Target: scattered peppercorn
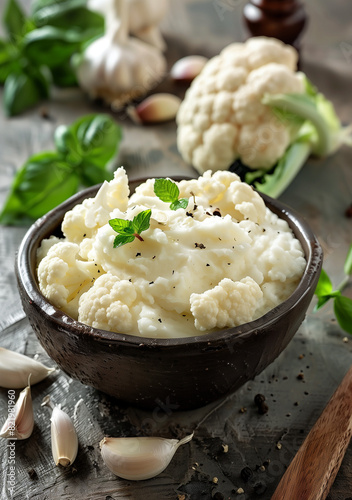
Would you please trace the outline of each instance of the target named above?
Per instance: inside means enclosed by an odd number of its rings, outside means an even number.
[[[267,487],[265,483],[261,481],[258,481],[253,487],[255,493],[259,495],[265,493]]]
[[[224,495],[220,492],[216,492],[212,498],[216,500],[224,500]]]
[[[241,477],[244,482],[248,482],[253,476],[253,472],[251,468],[247,466],[243,468],[240,473]]]
[[[304,380],[304,374],[305,373],[301,372],[297,375],[297,379],[300,380]]]
[[[267,413],[269,409],[267,404],[265,402],[265,396],[261,394],[257,394],[254,399],[254,401],[258,409],[258,413],[263,415]]]
[[[257,406],[258,406],[264,402],[266,398],[265,397],[265,396],[259,393],[254,397],[254,401]]]
[[[32,468],[33,469],[29,469],[28,472],[29,476],[31,480],[37,480],[38,478],[38,476],[35,470]]]

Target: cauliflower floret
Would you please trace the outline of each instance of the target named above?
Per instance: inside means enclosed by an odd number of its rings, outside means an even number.
[[[201,294],[191,294],[190,300],[191,311],[195,319],[195,326],[199,331],[204,331],[216,328],[233,327],[251,321],[255,314],[257,303],[262,298],[262,292],[258,284],[251,277],[246,277],[239,281],[235,282],[225,277],[216,287]]]
[[[77,259],[79,248],[78,244],[64,241],[55,244],[49,248],[47,255],[40,260],[37,271],[40,290],[47,299],[54,305],[69,315],[77,319],[77,304],[80,295],[90,287],[95,278],[101,272],[101,268],[93,262],[84,262]],[[39,249],[39,256],[41,252]]]
[[[264,168],[270,168],[284,153],[287,147],[290,143],[291,136],[288,128],[273,117],[268,120],[257,123],[248,123],[243,125],[239,134],[238,143],[238,151],[244,164],[251,164],[252,167]]]
[[[250,168],[259,168],[270,169],[282,156],[292,140],[290,126],[285,122],[278,122],[273,111],[261,101],[265,94],[305,93],[302,75],[296,72],[297,54],[294,49],[275,39],[262,37],[248,40],[245,44],[233,44],[224,49],[218,56],[207,63],[201,72],[193,81],[179,109],[177,116],[177,143],[179,151],[185,160],[190,163],[201,173],[209,169],[213,171],[228,168],[238,157]]]
[[[104,182],[95,197],[84,200],[82,204],[78,204],[70,211],[66,213],[62,225],[62,230],[67,239],[72,242],[79,243],[85,238],[90,238],[95,235],[96,231],[101,227],[107,223],[110,217],[110,212],[115,208],[125,211],[127,207],[129,192],[128,180],[127,175],[124,169],[121,167],[115,171],[113,180],[109,182]]]
[[[137,293],[134,285],[127,280],[121,280],[116,276],[110,274],[106,274],[98,278],[90,289],[80,297],[78,311],[78,320],[93,327],[115,332],[126,333],[130,332],[135,324],[131,310],[137,298]]]
[[[295,71],[297,67],[298,57],[297,51],[291,46],[283,43],[274,38],[264,37],[254,37],[249,39],[246,43],[248,61],[248,65],[253,69],[260,67],[270,62],[274,62],[285,66],[292,71]]]

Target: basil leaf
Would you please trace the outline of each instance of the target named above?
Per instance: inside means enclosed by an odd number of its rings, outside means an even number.
[[[115,236],[113,247],[116,248],[117,248],[126,244],[134,241],[135,237],[136,236],[129,236],[121,235],[122,234]]]
[[[170,204],[170,209],[172,210],[176,210],[180,208],[184,209],[187,208],[188,204],[188,199],[183,199],[177,200]]]
[[[40,8],[37,7],[33,13],[33,19],[38,27],[49,25],[59,28],[75,30],[80,34],[81,40],[87,40],[95,36],[104,34],[104,18],[98,13],[90,10],[85,6],[86,2],[81,0],[67,0],[59,2],[53,2]]]
[[[112,118],[107,115],[102,114],[86,115],[75,122],[69,129],[72,133],[77,145],[76,146],[78,153],[84,158],[88,158],[90,163],[94,163],[97,167],[105,168],[107,163],[111,160],[116,153],[122,136],[121,129],[117,123]]]
[[[325,271],[326,270],[322,269],[317,286],[314,293],[319,297],[328,295],[332,292],[333,288],[333,286],[331,281],[328,275]]]
[[[79,165],[77,174],[78,173],[81,181],[83,185],[88,186],[99,184],[103,183],[105,181],[109,181],[113,179],[113,173],[107,170],[97,166],[93,163],[89,163],[87,160],[83,160],[81,164]]]
[[[55,145],[58,151],[63,154],[67,162],[74,164],[80,164],[82,160],[82,153],[76,140],[70,127],[65,125],[61,125],[55,129],[54,137]]]
[[[173,202],[177,200],[179,196],[179,188],[174,182],[169,179],[157,178],[154,183],[154,192],[159,199],[164,202]]]
[[[49,91],[47,82],[43,74],[37,68],[31,68],[31,73],[19,72],[12,73],[6,78],[3,97],[5,110],[8,116],[13,116],[18,114],[34,105],[42,98],[48,97]]]
[[[22,38],[25,26],[26,21],[26,17],[23,12],[16,0],[8,0],[7,4],[6,4],[3,16],[3,22],[9,36],[12,41],[17,41]]]
[[[0,40],[0,84],[4,84],[6,80],[10,73],[18,71],[20,68],[19,64],[17,60],[19,56],[19,51],[13,43],[8,43],[4,40]]]
[[[346,259],[344,265],[344,273],[348,276],[352,274],[352,244],[351,244],[348,251]]]
[[[149,209],[139,213],[137,216],[135,216],[132,222],[133,227],[135,233],[139,234],[143,231],[147,230],[148,229],[150,225],[151,209]]]
[[[77,86],[77,80],[75,72],[73,70],[69,61],[66,61],[61,64],[50,69],[52,77],[53,84],[59,87],[70,87]]]
[[[342,329],[351,334],[352,334],[352,300],[349,298],[342,295],[335,298],[334,305],[334,312],[338,322]]]
[[[33,62],[39,65],[45,65],[49,67],[56,67],[67,62],[74,52],[79,49],[81,41],[81,37],[75,32],[71,30],[65,30],[50,26],[45,26],[32,31],[25,36],[23,40],[23,54]]]
[[[43,215],[75,193],[78,187],[79,182],[77,177],[72,171],[72,167],[62,160],[61,155],[53,152],[46,152],[31,157],[17,173],[13,182],[11,190],[0,215],[0,222],[4,224],[22,225],[34,220]]]

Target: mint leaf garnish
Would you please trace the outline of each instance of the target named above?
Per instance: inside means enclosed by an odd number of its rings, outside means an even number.
[[[164,202],[170,203],[170,210],[176,210],[179,208],[186,208],[188,204],[188,198],[183,198],[179,199],[180,194],[179,189],[176,183],[169,179],[161,178],[157,178],[154,183],[154,192],[159,199]]]
[[[109,224],[115,232],[120,233],[115,237],[113,247],[116,248],[123,246],[125,244],[133,242],[135,238],[139,239],[140,241],[144,241],[140,234],[142,232],[148,229],[150,225],[151,209],[149,209],[139,213],[139,214],[134,217],[132,221],[118,218],[113,219],[109,220]]]

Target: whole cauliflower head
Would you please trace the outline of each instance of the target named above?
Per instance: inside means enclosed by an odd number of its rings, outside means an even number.
[[[177,114],[177,146],[184,160],[191,164],[201,173],[209,169],[213,171],[227,168],[238,158],[250,168],[263,168],[268,169],[273,166],[284,153],[291,141],[291,131],[288,125],[275,116],[272,110],[261,102],[265,94],[304,93],[304,82],[301,74],[296,72],[297,60],[297,52],[291,47],[278,40],[264,37],[255,37],[242,44],[236,43],[228,46],[217,56],[209,60],[199,75],[195,78],[187,92]]]

